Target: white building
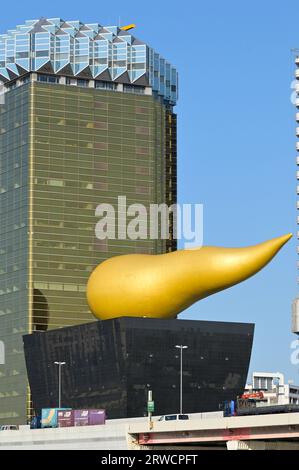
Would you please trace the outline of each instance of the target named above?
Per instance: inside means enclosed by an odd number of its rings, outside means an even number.
[[[269,405],[276,404],[280,405],[289,404],[299,404],[299,386],[294,384],[289,381],[285,383],[284,375],[278,372],[274,373],[260,372],[253,372],[252,379],[252,384],[247,384],[245,390],[244,394],[253,394],[257,392],[262,392],[263,398],[256,398],[257,405],[264,406],[265,404]]]

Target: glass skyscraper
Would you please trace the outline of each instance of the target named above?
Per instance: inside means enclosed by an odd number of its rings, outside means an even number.
[[[0,37],[0,83],[4,89],[3,102],[0,107],[0,339],[5,345],[5,364],[0,366],[0,424],[24,423],[30,414],[31,406],[24,359],[22,338],[24,334],[94,321],[86,302],[85,286],[90,273],[97,264],[111,256],[128,253],[161,253],[177,249],[171,224],[169,240],[118,240],[98,240],[95,235],[96,218],[95,209],[100,203],[110,203],[117,208],[118,196],[126,196],[127,204],[142,203],[147,207],[154,203],[165,203],[169,206],[176,202],[176,116],[173,111],[177,97],[177,71],[149,46],[118,27],[103,27],[98,24],[83,24],[78,21],[66,22],[57,18],[29,21]]]
[[[296,107],[296,114],[295,116],[297,125],[296,130],[296,134],[297,140],[299,137],[299,49],[294,49],[295,57],[295,67],[296,65],[295,73],[295,77],[296,81],[291,85],[294,85],[294,103]],[[292,303],[292,317],[291,328],[292,332],[299,336],[299,294]],[[296,158],[297,169],[296,173],[297,181],[297,196],[299,196],[299,141],[297,141],[296,144],[297,155]],[[299,201],[297,198],[297,226],[299,227],[299,217],[298,213],[299,207]],[[297,254],[299,254],[299,244],[297,244]],[[299,229],[297,231],[297,238],[299,241]],[[299,270],[299,261],[297,261],[297,267]],[[297,279],[299,285],[299,276]]]

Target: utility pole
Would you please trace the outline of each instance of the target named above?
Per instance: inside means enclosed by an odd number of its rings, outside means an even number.
[[[152,398],[152,391],[150,390],[148,390],[148,404],[147,402],[148,417],[149,429],[152,429],[153,425],[152,416],[153,411],[154,413],[154,402]]]

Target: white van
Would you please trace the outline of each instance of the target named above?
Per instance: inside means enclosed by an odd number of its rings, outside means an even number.
[[[17,425],[3,425],[1,426],[0,427],[0,431],[13,430],[17,430],[19,429]]]
[[[189,415],[185,414],[175,414],[173,415],[164,415],[160,417],[158,421],[166,421],[183,420],[189,420]]]

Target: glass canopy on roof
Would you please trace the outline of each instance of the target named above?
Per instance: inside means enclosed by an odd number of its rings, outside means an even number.
[[[76,21],[67,21],[57,18],[42,18],[38,20],[29,20],[4,34],[0,35],[0,81],[7,83],[29,72],[44,72],[63,75],[132,84],[152,87],[153,91],[172,104],[176,104],[177,96],[177,73],[175,68],[145,43],[137,39],[128,32],[122,30],[116,26],[102,26],[96,23],[86,24]]]

